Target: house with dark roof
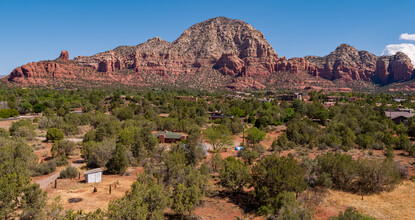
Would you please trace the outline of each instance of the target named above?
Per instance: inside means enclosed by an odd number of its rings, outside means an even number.
[[[300,100],[304,98],[307,94],[303,93],[297,93],[291,92],[293,93],[285,94],[280,94],[275,97],[278,99],[284,101],[292,101],[296,99],[300,99]]]
[[[231,119],[235,117],[231,115],[224,115],[218,112],[215,112],[213,113],[209,116],[209,119],[213,120],[218,119],[229,118]]]
[[[155,135],[157,139],[159,139],[161,143],[172,143],[180,141],[186,139],[186,136],[179,133],[177,133],[166,131],[161,131],[163,132],[158,132],[153,135]]]
[[[406,111],[385,111],[386,116],[392,120],[396,124],[401,124],[399,123],[407,124],[409,118],[414,117],[415,115],[415,113],[413,113]]]

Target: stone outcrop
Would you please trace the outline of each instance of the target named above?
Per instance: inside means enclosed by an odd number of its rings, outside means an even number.
[[[260,75],[264,74],[269,75],[276,70],[274,65],[279,57],[270,45],[265,39],[262,33],[243,21],[230,19],[222,17],[218,17],[194,25],[185,31],[178,39],[171,43],[156,37],[136,46],[124,46],[118,47],[113,50],[102,53],[89,57],[81,56],[74,59],[78,64],[95,68],[98,72],[111,72],[115,70],[131,69],[138,73],[154,73],[162,76],[169,74],[175,75],[184,73],[193,74],[199,71],[204,67],[213,67],[226,75],[241,76],[239,75],[249,76]]]
[[[342,44],[327,56],[323,57],[308,56],[304,58],[309,61],[310,67],[307,68],[311,74],[315,76],[319,76],[323,78],[331,80],[342,79],[346,81],[361,80],[369,81],[371,80],[376,69],[377,56],[366,51],[359,51],[355,48],[351,46],[346,44]]]
[[[69,52],[65,50],[62,50],[60,55],[58,59],[60,59],[62,61],[69,61]]]
[[[378,58],[376,66],[375,78],[382,84],[387,84],[393,82],[398,82],[407,81],[413,78],[414,74],[414,68],[412,63],[408,56],[403,53],[399,52],[392,56],[382,56]]]
[[[194,25],[183,32],[181,36],[171,43],[156,37],[135,46],[120,46],[112,50],[90,56],[79,56],[70,61],[68,51],[62,51],[58,59],[54,61],[43,61],[36,63],[30,63],[14,69],[8,78],[9,82],[14,82],[37,85],[47,83],[47,79],[54,78],[53,82],[69,78],[82,80],[133,85],[157,85],[166,81],[171,85],[176,85],[188,80],[198,74],[197,79],[206,82],[212,82],[207,78],[221,74],[228,80],[219,81],[215,88],[248,89],[262,89],[271,84],[276,85],[285,77],[287,82],[307,87],[307,83],[321,83],[317,78],[333,81],[340,79],[347,82],[358,81],[365,81],[385,84],[410,80],[415,73],[408,57],[402,53],[391,56],[378,57],[366,51],[359,51],[355,48],[346,44],[341,45],[328,55],[323,57],[310,56],[287,59],[283,57],[279,57],[260,31],[240,20],[217,17]],[[287,73],[292,75],[287,78]],[[308,76],[305,80],[304,73]]]

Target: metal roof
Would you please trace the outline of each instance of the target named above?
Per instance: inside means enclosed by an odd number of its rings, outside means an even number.
[[[182,135],[178,133],[171,132],[166,131],[160,132],[154,134],[158,139],[159,135],[165,135],[165,138],[170,139],[181,139]]]
[[[95,169],[94,169],[83,172],[84,175],[86,175],[94,173],[102,172],[103,170],[101,168],[97,168]]]

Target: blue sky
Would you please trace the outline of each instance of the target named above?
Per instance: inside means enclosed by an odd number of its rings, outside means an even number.
[[[67,0],[0,0],[0,75],[7,75],[16,67],[30,62],[57,58],[61,50],[68,50],[71,58],[81,55],[90,55],[112,49],[120,45],[136,45],[156,36],[172,42],[186,29],[192,25],[210,18],[220,16],[243,20],[252,25],[263,33],[279,56],[298,57],[309,55],[323,56],[334,50],[340,43],[347,43],[361,50],[366,50],[380,56],[388,44],[414,43],[413,42],[400,40],[399,36],[403,33],[415,34],[415,1],[411,0],[388,1],[356,0],[341,1],[333,0],[295,1],[263,0],[247,1],[243,0],[233,1],[201,0],[185,1],[153,1]]]

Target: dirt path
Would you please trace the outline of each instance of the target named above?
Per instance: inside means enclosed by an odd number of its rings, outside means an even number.
[[[59,178],[60,173],[61,169],[57,170],[51,174],[49,174],[49,176],[43,179],[35,180],[34,182],[39,184],[41,189],[44,190],[48,187],[48,185],[52,183],[57,179]],[[81,167],[84,164],[76,163],[72,163],[70,166],[77,168]]]
[[[81,142],[84,140],[81,138],[64,138],[64,140],[66,140],[71,141],[76,143]],[[40,141],[46,141],[46,137],[36,137],[34,138]]]

